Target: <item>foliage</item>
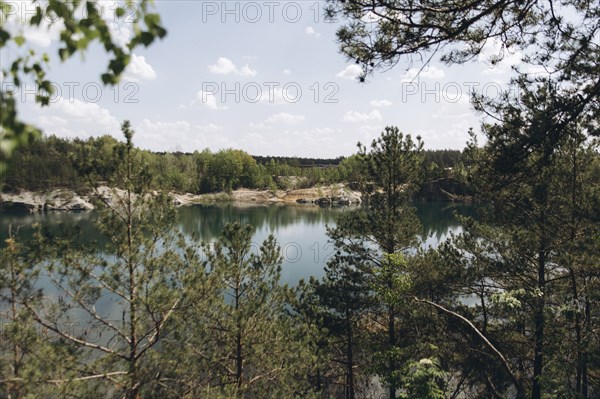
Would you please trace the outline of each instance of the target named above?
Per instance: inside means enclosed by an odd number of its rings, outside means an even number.
[[[550,152],[545,145],[533,146],[525,157],[510,158],[516,141],[554,124],[544,105],[555,102],[553,87],[546,85],[524,94],[521,103],[501,105],[495,109],[500,122],[483,126],[488,142],[480,148],[473,141],[466,150],[467,178],[481,201],[481,220],[462,219],[464,233],[435,248],[421,249],[422,230],[409,201],[425,177],[422,144],[390,127],[368,148],[360,145],[358,154],[340,162],[352,169],[353,180],[363,191],[366,206],[344,214],[328,232],[336,250],[327,264],[323,280],[310,279],[293,290],[280,282],[281,251],[272,235],[259,246],[252,242],[254,228],[236,223],[227,226],[216,240],[200,246],[182,236],[174,224],[172,203],[159,193],[150,194],[152,186],[166,184],[177,168],[198,177],[196,183],[210,178],[211,161],[228,163],[238,168],[233,175],[223,174],[222,182],[240,182],[273,167],[292,168],[275,162],[263,166],[241,151],[225,150],[219,155],[207,151],[190,154],[157,154],[133,148],[131,126],[124,124],[125,143],[106,137],[81,141],[48,139],[49,147],[34,145],[16,152],[55,160],[49,164],[60,168],[62,153],[71,153],[62,173],[78,173],[105,207],[97,222],[106,244],[80,242],[77,236],[38,231],[32,244],[11,237],[3,250],[0,283],[3,329],[0,350],[3,395],[17,397],[115,396],[120,397],[319,397],[368,398],[382,395],[382,384],[390,397],[420,398],[509,396],[539,398],[550,395],[591,398],[599,381],[597,324],[600,319],[597,263],[599,258],[600,158],[596,141],[585,139],[586,121],[573,121]],[[103,185],[115,186],[116,202],[107,202]],[[163,175],[155,174],[152,163],[165,165]],[[211,232],[220,220],[204,220]],[[39,279],[44,279],[50,287],[40,291]],[[173,179],[181,185],[193,184],[185,179]]]
[[[190,153],[157,153],[134,148],[133,152],[146,166],[151,179],[148,186],[152,189],[178,192],[205,193],[231,190],[241,188],[274,190],[312,187],[317,184],[347,183],[352,189],[359,189],[363,173],[359,155],[352,155],[329,167],[313,166],[305,167],[293,166],[286,160],[271,160],[266,164],[258,162],[262,157],[253,157],[240,150],[227,149],[213,153],[207,150]],[[78,191],[85,191],[90,179],[96,182],[109,185],[114,183],[115,167],[118,163],[118,140],[108,135],[71,140],[50,136],[37,140],[26,147],[17,148],[10,159],[4,158],[10,166],[3,177],[3,191],[32,190],[52,190],[56,188],[68,188]],[[454,165],[456,153],[443,151],[425,151],[424,171],[430,169],[434,161],[446,165]],[[438,179],[445,173],[441,170],[435,175],[423,173],[428,181]],[[322,163],[327,160],[314,160]]]
[[[262,397],[267,398],[290,397],[310,397],[306,377],[312,363],[304,336],[307,332],[294,323],[287,310],[292,291],[280,282],[281,251],[272,235],[257,249],[252,242],[253,230],[251,226],[234,223],[225,226],[222,234],[216,242],[203,245],[207,259],[205,266],[212,280],[210,304],[205,305],[201,302],[190,302],[191,309],[180,322],[177,339],[169,344],[178,365],[179,387],[173,389],[185,392],[185,396],[198,397],[211,391],[211,397]]]
[[[47,106],[54,91],[52,85],[46,74],[50,63],[50,57],[47,53],[39,54],[36,49],[27,42],[23,33],[25,29],[48,29],[50,25],[61,27],[57,44],[59,58],[63,63],[78,53],[83,55],[94,42],[98,42],[110,58],[106,70],[101,77],[103,83],[113,85],[118,83],[119,78],[129,63],[132,51],[140,45],[147,46],[166,35],[166,31],[161,25],[159,15],[150,11],[152,0],[127,0],[116,7],[112,15],[102,15],[107,11],[102,8],[101,2],[86,0],[50,0],[46,5],[34,1],[35,14],[27,14],[21,8],[28,4],[1,0],[0,5],[0,49],[6,57],[10,53],[11,60],[4,60],[3,65],[10,66],[0,71],[3,81],[9,80],[17,89],[24,83],[34,84],[36,91],[36,102],[43,106]],[[3,157],[10,157],[15,149],[31,142],[41,134],[39,129],[22,121],[19,117],[13,91],[5,89],[8,85],[3,85],[0,94],[0,152]],[[111,31],[109,25],[111,17],[123,23],[125,14],[133,18],[133,32],[127,44],[120,44]],[[0,162],[0,173],[4,172],[5,162]],[[133,14],[127,10],[134,10]]]
[[[435,359],[424,358],[416,362],[412,362],[408,364],[409,371],[403,387],[406,392],[400,396],[404,399],[445,399],[444,385],[446,374],[440,369],[439,360]]]
[[[61,372],[61,387],[69,392],[87,396],[99,391],[126,398],[137,398],[155,390],[165,376],[155,372],[160,356],[157,348],[168,332],[174,314],[180,310],[179,305],[191,289],[200,290],[200,283],[192,287],[186,285],[187,273],[202,276],[202,265],[179,234],[172,229],[175,215],[173,206],[165,195],[149,196],[147,191],[149,178],[144,167],[135,156],[129,124],[125,122],[122,127],[127,143],[117,145],[115,149],[121,162],[116,165],[114,176],[125,190],[114,193],[116,200],[108,202],[98,188],[94,187],[97,199],[106,205],[97,222],[97,229],[108,238],[106,247],[90,245],[84,247],[76,244],[71,236],[40,235],[37,244],[44,256],[37,269],[53,287],[56,296],[41,303],[23,302],[28,314],[38,325],[51,332],[55,340],[70,349],[68,355],[63,355]]]
[[[35,287],[40,272],[31,266],[34,262],[33,258],[26,255],[23,246],[18,240],[18,235],[11,231],[4,247],[0,253],[2,261],[0,272],[0,321],[2,328],[0,332],[0,373],[2,377],[0,393],[3,397],[23,398],[39,392],[49,393],[39,381],[48,370],[40,360],[40,356],[45,356],[46,365],[52,364],[52,349],[43,336],[37,334],[35,323],[23,304],[38,303],[42,300],[42,293]]]
[[[600,4],[586,0],[568,2],[532,0],[527,1],[501,0],[484,1],[444,0],[424,1],[402,0],[328,0],[327,15],[344,21],[336,33],[341,52],[363,68],[362,81],[374,70],[387,69],[405,59],[409,65],[416,61],[422,63],[424,69],[439,53],[442,61],[451,64],[462,64],[484,54],[484,48],[495,50],[488,60],[493,66],[510,54],[521,56],[522,65],[516,65],[512,90],[508,90],[499,98],[493,99],[476,96],[476,108],[482,110],[482,105],[488,101],[512,104],[519,104],[520,87],[535,86],[549,77],[556,83],[556,101],[545,104],[552,116],[552,123],[547,124],[543,134],[546,138],[540,141],[540,136],[519,136],[520,146],[514,146],[516,156],[543,142],[547,151],[559,143],[566,127],[575,121],[587,124],[584,133],[592,137],[598,137],[600,85],[598,57],[600,50],[597,33],[600,28]]]
[[[367,390],[371,384],[371,372],[368,361],[370,354],[368,350],[370,338],[367,329],[366,316],[375,299],[364,286],[362,273],[351,265],[345,263],[338,258],[330,261],[325,269],[325,277],[320,281],[313,278],[306,284],[303,280],[297,290],[299,295],[298,312],[304,317],[299,319],[304,323],[317,326],[319,333],[314,338],[317,344],[318,365],[311,379],[318,383],[317,390],[330,397],[358,398],[358,393]]]
[[[355,331],[357,322],[373,326],[374,331],[368,347],[375,355],[362,367],[375,372],[388,387],[390,397],[396,397],[400,376],[400,364],[404,356],[403,348],[408,342],[401,334],[400,309],[405,301],[406,290],[410,285],[410,278],[406,273],[406,258],[408,251],[416,246],[420,227],[409,201],[413,192],[419,185],[423,146],[419,138],[415,143],[410,136],[404,136],[396,127],[387,127],[377,139],[373,141],[369,151],[360,144],[358,157],[362,173],[359,179],[366,206],[362,209],[339,218],[336,228],[329,229],[328,233],[338,252],[328,266],[328,279],[322,289],[331,291],[330,295],[344,298],[350,281],[354,281],[357,286],[354,290],[368,296],[352,305],[343,302],[338,305],[322,303],[323,309],[334,308],[330,311],[345,311],[346,318],[358,311],[357,320],[351,324],[349,319],[345,321],[346,363],[351,365],[353,352],[362,352],[352,340],[350,334],[361,335]],[[321,301],[328,297],[321,293]],[[353,375],[347,370],[347,379]],[[352,396],[354,387],[350,386]]]
[[[456,239],[454,244],[462,256],[449,256],[449,262],[460,262],[468,272],[465,282],[466,294],[475,298],[475,304],[467,312],[469,320],[477,320],[477,328],[495,344],[484,349],[495,353],[496,366],[483,366],[476,374],[481,381],[480,392],[503,393],[516,389],[517,397],[540,398],[547,394],[566,390],[573,395],[589,397],[592,371],[589,352],[593,346],[589,328],[595,319],[595,281],[598,272],[590,265],[597,261],[597,244],[592,238],[597,232],[600,215],[594,205],[598,203],[597,143],[586,139],[582,130],[587,126],[586,120],[579,120],[567,125],[555,136],[551,133],[557,126],[551,109],[558,100],[551,81],[537,88],[523,88],[522,100],[517,104],[502,104],[495,108],[500,122],[483,126],[488,142],[481,150],[472,144],[469,152],[474,162],[473,178],[479,194],[488,205],[483,223],[465,221],[466,233]],[[473,350],[469,362],[487,363],[476,352],[481,343],[469,342]],[[526,137],[534,138],[526,152],[520,152],[520,145]],[[515,365],[529,364],[530,372]]]

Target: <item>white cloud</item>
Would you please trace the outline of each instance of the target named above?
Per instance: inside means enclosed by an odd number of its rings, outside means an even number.
[[[126,46],[131,40],[133,36],[132,24],[118,23],[113,19],[114,17],[109,13],[105,14],[107,20],[106,20],[109,31],[114,42],[118,45],[122,47]]]
[[[157,75],[153,68],[146,60],[144,56],[138,56],[132,53],[130,62],[124,72],[123,77],[124,79],[129,81],[136,82],[143,80],[152,80],[156,79]]]
[[[358,134],[359,141],[365,144],[370,142],[374,139],[380,136],[381,132],[383,131],[384,127],[383,125],[373,124],[367,124],[363,125],[360,125],[356,130]]]
[[[265,89],[261,92],[260,102],[277,105],[283,105],[294,104],[298,102],[300,93],[293,89],[290,89],[285,91],[280,87],[274,87],[270,86]]]
[[[283,123],[286,124],[296,124],[300,122],[305,120],[305,115],[284,113],[279,113],[268,117],[265,121],[266,123],[273,124]]]
[[[251,123],[250,124],[251,127],[261,129],[266,128],[270,128],[274,125],[283,124],[291,125],[295,125],[305,120],[305,116],[299,114],[279,113],[271,116],[264,120],[264,121],[257,124]]]
[[[201,150],[210,146],[212,149],[236,147],[235,143],[225,137],[220,133],[223,128],[212,123],[205,125],[193,125],[187,121],[180,120],[171,122],[155,121],[148,119],[144,119],[141,123],[135,126],[136,134],[134,137],[135,142],[140,147],[157,151],[172,150],[188,151]]]
[[[31,0],[24,1],[5,2],[9,8],[6,13],[0,16],[0,20],[2,20],[2,27],[8,31],[13,37],[21,35],[26,39],[27,44],[47,48],[60,37],[60,33],[64,28],[64,22],[61,20],[51,24],[48,18],[43,18],[38,26],[23,23],[25,18],[29,19],[34,14],[37,7],[43,7],[43,5],[36,4]]]
[[[50,129],[50,130],[58,128],[66,128],[69,124],[68,120],[64,118],[54,115],[42,115],[37,119],[37,123],[45,129]]]
[[[343,71],[339,72],[336,76],[344,79],[355,79],[359,77],[363,72],[362,68],[359,65],[355,64],[351,64],[346,67]]]
[[[193,104],[201,103],[202,104],[211,110],[225,110],[229,108],[223,105],[224,106],[218,104],[216,95],[214,93],[210,92],[198,91],[196,95],[196,99],[192,101],[192,105]]]
[[[36,45],[45,48],[49,48],[53,41],[57,41],[59,38],[60,32],[64,27],[64,23],[61,21],[57,23],[50,25],[46,22],[43,21],[38,28],[28,24],[23,30],[23,35],[27,42],[32,43]]]
[[[248,64],[245,64],[237,73],[242,76],[255,76],[257,75],[257,71],[250,68]]]
[[[234,63],[229,59],[224,57],[219,57],[216,64],[212,65],[209,66],[209,70],[211,73],[220,74],[228,74],[235,71],[236,67]]]
[[[356,111],[350,111],[346,112],[342,118],[342,121],[347,122],[364,122],[377,120],[381,120],[382,116],[379,110],[374,110],[369,113],[363,113]]]
[[[415,129],[413,136],[420,135],[428,149],[436,149],[457,148],[457,143],[464,145],[469,139],[469,128],[473,126],[473,120],[461,120],[455,123],[451,123],[451,121],[446,121],[447,125],[444,129],[437,128],[431,129]]]
[[[61,97],[53,107],[56,110],[63,113],[67,116],[76,119],[90,119],[94,121],[94,123],[111,125],[111,123],[116,122],[116,119],[112,116],[108,110],[101,107],[98,104],[89,102],[84,102],[76,99],[68,100]]]
[[[442,79],[445,75],[444,70],[435,66],[431,65],[421,70],[417,68],[412,68],[407,71],[402,78],[402,82],[413,82],[416,78],[420,78],[436,80]]]
[[[186,121],[166,122],[153,122],[146,118],[141,123],[140,127],[145,130],[154,130],[158,132],[161,132],[167,136],[169,136],[168,132],[169,133],[185,132],[189,131],[191,127],[190,123]]]
[[[216,74],[221,74],[225,75],[227,74],[234,73],[241,76],[255,76],[257,73],[257,71],[253,69],[247,64],[238,69],[238,68],[230,59],[223,57],[219,57],[216,64],[208,66],[210,72]]]
[[[315,36],[313,37],[318,38],[322,35],[320,33],[316,32],[314,28],[311,26],[309,26],[305,28],[305,33],[309,35],[310,36]]]
[[[381,100],[372,100],[370,103],[371,106],[374,107],[378,108],[383,107],[388,107],[392,105],[393,105],[393,103],[387,100],[383,99]]]
[[[283,72],[284,75],[291,75],[292,73],[293,72],[289,69],[284,69]]]
[[[206,125],[193,125],[194,129],[204,132],[215,132],[223,130],[222,126],[211,123],[210,123]]]
[[[35,3],[31,0],[23,0],[19,1],[11,2],[16,8],[17,13],[9,13],[5,21],[6,27],[13,36],[22,34],[29,44],[45,48],[49,47],[60,38],[60,33],[64,28],[64,20],[59,20],[55,22],[46,17],[42,19],[39,26],[34,26],[22,23],[25,18],[29,18],[34,14],[36,7],[45,7],[47,2],[39,2]],[[132,24],[124,19],[119,23],[116,22],[114,11],[107,6],[99,5],[99,11],[102,18],[106,23],[112,39],[114,43],[121,47],[125,47],[129,43],[133,36]],[[80,4],[74,13],[78,17],[82,17],[86,15],[85,4]]]
[[[284,156],[302,156],[325,157],[344,155],[349,155],[356,152],[355,141],[346,139],[349,131],[336,128],[326,127],[318,127],[303,129],[295,126],[295,128],[271,130],[262,130],[259,135],[254,132],[247,134],[235,142],[240,146],[252,154],[259,155],[263,155],[276,154]],[[310,148],[310,153],[306,152],[305,148]]]
[[[77,99],[67,99],[59,97],[51,103],[51,106],[40,109],[40,115],[35,122],[45,131],[50,134],[55,134],[61,137],[86,137],[110,134],[118,137],[120,133],[120,123],[107,109],[103,108],[96,103],[84,102]]]

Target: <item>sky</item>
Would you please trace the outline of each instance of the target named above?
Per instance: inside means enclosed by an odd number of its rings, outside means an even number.
[[[521,53],[504,50],[504,60],[492,67],[490,57],[503,51],[497,42],[489,39],[481,56],[467,64],[451,66],[442,63],[436,57],[417,74],[423,65],[406,59],[387,71],[378,71],[363,84],[356,79],[360,70],[339,52],[335,34],[340,25],[323,19],[324,1],[197,1],[158,0],[155,5],[168,32],[166,37],[147,48],[137,48],[120,84],[114,88],[101,86],[100,77],[109,59],[99,46],[92,46],[83,57],[77,55],[63,64],[58,61],[56,40],[60,26],[44,23],[40,29],[26,28],[16,22],[31,15],[33,7],[29,2],[13,2],[13,14],[8,17],[7,26],[14,32],[21,32],[35,51],[51,54],[49,77],[56,90],[49,107],[36,105],[30,86],[15,88],[22,118],[42,128],[45,133],[69,138],[111,135],[121,139],[120,124],[129,119],[135,131],[134,141],[139,147],[156,151],[200,151],[208,148],[212,151],[228,148],[242,149],[253,155],[267,155],[332,158],[354,154],[357,142],[368,144],[387,126],[398,126],[403,133],[422,137],[427,149],[462,149],[467,141],[469,128],[479,129],[483,117],[474,112],[468,98],[472,90],[494,97],[505,88],[513,68],[521,63]],[[133,24],[127,14],[121,18],[113,17],[110,10],[117,2],[102,0],[101,5],[116,41],[125,43],[131,35]],[[3,68],[24,49],[12,46],[1,51],[0,62]],[[1,83],[5,89],[12,83],[4,79]]]

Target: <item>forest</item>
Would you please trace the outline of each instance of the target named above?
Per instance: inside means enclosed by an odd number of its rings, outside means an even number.
[[[549,398],[592,399],[600,397],[600,8],[598,1],[510,0],[470,1],[361,0],[327,0],[327,16],[338,19],[337,44],[342,54],[362,69],[362,81],[403,61],[428,63],[434,55],[450,65],[462,65],[478,57],[488,39],[502,44],[496,63],[508,52],[522,56],[505,93],[493,99],[474,92],[471,102],[483,119],[462,152],[426,152],[422,139],[389,125],[370,143],[359,144],[356,155],[338,161],[255,158],[240,150],[186,154],[157,154],[135,148],[130,122],[122,123],[123,141],[105,136],[87,140],[42,139],[39,130],[21,120],[14,96],[0,91],[2,133],[0,149],[5,190],[36,189],[70,185],[94,193],[99,184],[116,188],[113,202],[100,195],[96,226],[105,239],[82,244],[77,228],[51,232],[39,226],[31,238],[22,238],[15,227],[2,247],[0,277],[0,397],[12,398],[146,398],[541,399]],[[304,280],[294,287],[281,283],[282,256],[277,237],[269,236],[258,247],[252,244],[255,228],[239,223],[226,224],[218,239],[208,242],[191,239],[176,228],[176,212],[167,191],[226,191],[241,187],[278,188],[278,176],[302,176],[310,185],[346,180],[362,193],[363,206],[342,214],[326,233],[335,250],[325,266],[324,277]],[[62,61],[98,42],[110,57],[102,82],[116,83],[130,60],[129,49],[149,45],[167,34],[157,15],[141,0],[141,19],[125,48],[114,42],[106,24],[89,5],[87,18],[75,18],[73,4],[55,0],[45,9],[38,8],[29,23],[37,26],[46,14],[66,20],[59,42]],[[478,205],[478,217],[461,217],[462,230],[436,247],[425,247],[412,201],[428,183],[444,176],[451,166]],[[38,101],[47,105],[51,91],[42,60],[31,54],[13,61],[3,74],[16,80],[27,75],[40,84]],[[0,25],[0,44],[24,42]]]
[[[388,126],[369,147],[360,145],[356,156],[357,184],[365,199],[364,207],[342,215],[327,234],[337,250],[327,263],[324,279],[309,278],[292,287],[280,282],[282,255],[276,237],[271,236],[257,248],[252,248],[253,226],[229,223],[215,242],[191,242],[175,227],[176,211],[167,195],[147,195],[155,183],[144,152],[134,149],[130,125],[123,123],[125,142],[115,141],[109,180],[126,191],[113,202],[105,202],[96,226],[106,238],[102,243],[79,245],[76,231],[50,232],[40,228],[30,240],[21,241],[15,231],[2,248],[3,272],[1,281],[3,329],[0,347],[3,397],[115,397],[372,398],[387,392],[387,397],[426,398],[525,397],[537,387],[559,397],[595,397],[600,378],[600,337],[595,329],[599,316],[600,213],[600,158],[597,142],[587,140],[575,126],[563,136],[552,154],[533,151],[517,163],[507,163],[493,142],[504,133],[501,124],[488,127],[488,145],[478,146],[475,137],[463,154],[470,164],[468,180],[482,204],[479,219],[463,218],[464,233],[435,248],[422,249],[419,223],[410,200],[421,185],[425,155],[422,141]],[[86,160],[89,184],[105,183],[98,166],[94,155]],[[45,292],[36,282],[51,281],[52,290]],[[110,312],[98,310],[108,299]]]
[[[332,159],[308,159],[304,158],[252,156],[242,150],[226,149],[215,152],[206,149],[192,153],[157,153],[135,148],[135,153],[147,166],[151,178],[150,187],[160,190],[195,194],[232,191],[239,188],[275,190],[279,189],[304,188],[341,182],[355,184],[358,179],[358,164],[355,156]],[[18,148],[6,162],[9,167],[2,179],[2,191],[39,190],[49,190],[63,188],[86,191],[90,177],[97,181],[112,182],[115,176],[115,166],[118,162],[118,140],[108,135],[95,138],[69,140],[54,136],[44,137],[28,146]],[[467,191],[462,153],[458,150],[425,150],[422,168],[424,184],[443,181],[460,195]]]

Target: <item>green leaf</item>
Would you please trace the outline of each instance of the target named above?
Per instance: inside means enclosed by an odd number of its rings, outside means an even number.
[[[6,31],[0,28],[0,47],[3,47],[5,44],[10,38],[10,34]]]
[[[21,35],[14,37],[15,44],[16,43],[20,48],[25,42],[25,38]]]
[[[154,40],[154,35],[148,32],[142,32],[140,36],[140,40],[143,45],[144,43],[144,46],[149,46]]]
[[[154,13],[153,14],[149,14],[144,17],[144,21],[149,28],[152,28],[160,24],[160,17],[158,14]]]
[[[101,77],[102,80],[105,85],[113,85],[118,84],[118,80],[114,74],[110,73],[104,73],[106,74],[102,74]]]
[[[30,20],[30,24],[33,26],[39,26],[42,20],[43,16],[42,12],[41,7],[37,7],[36,9],[36,13]]]
[[[62,48],[58,50],[59,54],[60,57],[62,61],[64,61],[68,59],[70,55],[68,50],[66,48]]]

